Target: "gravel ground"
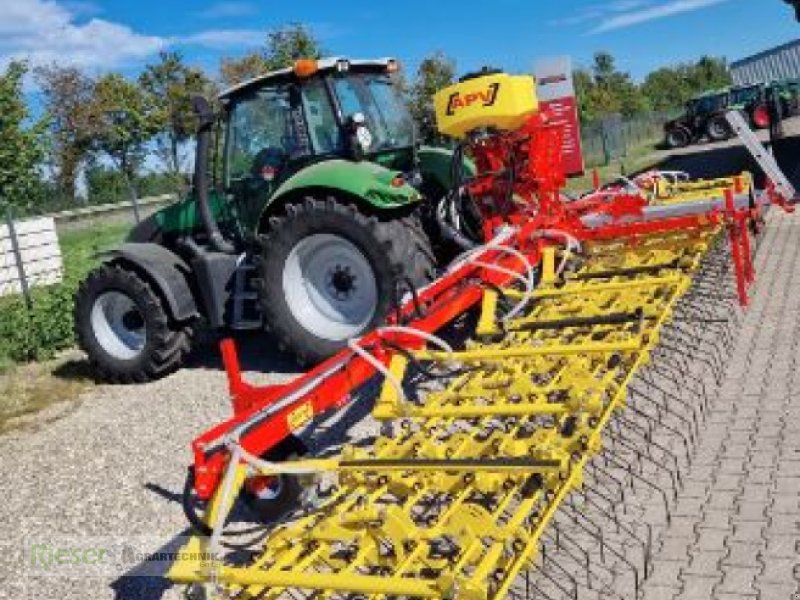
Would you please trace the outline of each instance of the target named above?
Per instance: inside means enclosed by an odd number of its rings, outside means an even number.
[[[0,490],[6,498],[0,505],[0,524],[5,535],[0,543],[0,598],[19,599],[80,598],[129,600],[182,599],[182,588],[170,586],[160,575],[166,562],[145,570],[140,562],[122,554],[126,562],[98,570],[70,565],[42,569],[40,550],[34,563],[34,548],[41,544],[51,547],[109,548],[115,555],[122,545],[132,545],[138,553],[168,552],[178,549],[188,531],[180,500],[187,465],[191,463],[190,441],[200,433],[231,415],[227,392],[227,382],[213,343],[207,343],[187,368],[161,381],[135,386],[99,386],[77,400],[54,405],[24,427],[0,436],[0,463],[3,475]],[[342,441],[362,440],[378,432],[376,423],[369,418],[370,404],[357,401],[330,420],[314,423],[314,438],[306,440],[312,452],[330,451]],[[261,384],[284,382],[296,375],[297,367],[254,336],[240,341],[241,364],[249,381]]]
[[[2,558],[5,565],[0,564],[0,598],[159,598],[163,590],[151,589],[145,595],[140,578],[110,577],[68,578],[52,575],[32,576],[31,544],[45,542],[57,545],[72,536],[97,537],[100,546],[110,538],[141,537],[151,540],[149,551],[154,551],[184,530],[187,524],[179,503],[186,467],[191,459],[188,443],[200,432],[230,415],[225,376],[213,359],[206,362],[201,357],[193,366],[160,381],[138,386],[101,386],[75,403],[56,405],[39,417],[46,425],[13,431],[0,438],[0,459],[4,500],[0,507],[0,521],[4,533]],[[293,367],[272,355],[259,358],[253,347],[244,358],[254,357],[247,366],[271,374],[257,377],[260,382],[286,380]],[[172,590],[162,597],[179,597]]]

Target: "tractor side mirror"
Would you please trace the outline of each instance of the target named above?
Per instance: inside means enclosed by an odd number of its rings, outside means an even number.
[[[373,139],[370,131],[366,124],[366,119],[363,113],[357,112],[346,119],[345,126],[348,146],[352,159],[356,161],[362,161],[371,148]]]

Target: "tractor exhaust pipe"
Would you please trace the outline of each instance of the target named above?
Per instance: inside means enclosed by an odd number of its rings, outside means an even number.
[[[209,204],[209,184],[208,180],[209,158],[213,125],[215,121],[214,113],[207,99],[202,96],[192,96],[191,101],[192,108],[199,121],[196,136],[196,153],[193,180],[193,184],[201,220],[206,231],[211,247],[216,251],[228,254],[236,253],[233,244],[226,240],[220,231]]]

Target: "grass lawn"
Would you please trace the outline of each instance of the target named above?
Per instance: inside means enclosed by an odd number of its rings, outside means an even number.
[[[113,249],[122,242],[131,228],[130,224],[122,223],[96,228],[91,228],[68,231],[58,235],[63,257],[65,272],[65,279],[69,280],[81,278],[98,263],[97,254]]]
[[[126,223],[66,232],[59,236],[64,266],[64,278],[62,283],[47,287],[33,289],[33,310],[29,311],[20,295],[0,298],[0,432],[14,426],[27,416],[51,405],[74,398],[94,384],[86,364],[73,348],[73,295],[80,281],[99,261],[98,254],[114,248],[124,239],[130,228]]]

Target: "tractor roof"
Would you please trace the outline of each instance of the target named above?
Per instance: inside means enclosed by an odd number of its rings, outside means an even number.
[[[265,83],[298,80],[303,78],[296,74],[295,67],[288,67],[260,75],[235,85],[222,92],[218,97],[222,100],[228,99],[252,87],[259,87]],[[347,69],[363,70],[378,69],[387,69],[389,65],[397,61],[392,58],[385,58],[361,60],[351,60],[344,57],[329,57],[316,60],[317,71],[313,74],[318,74],[339,69],[341,64],[345,62],[348,66]]]

